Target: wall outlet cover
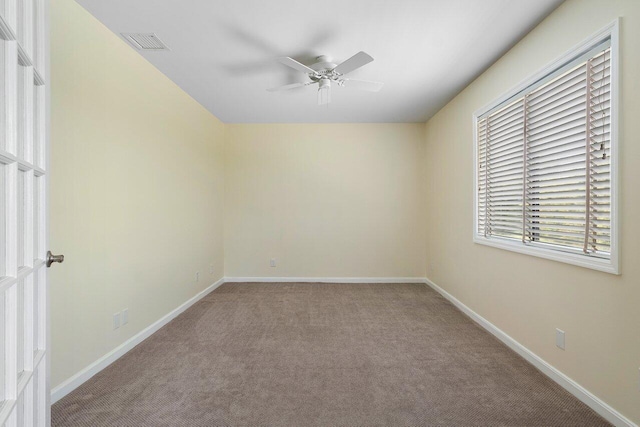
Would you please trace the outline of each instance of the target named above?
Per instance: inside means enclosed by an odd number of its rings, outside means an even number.
[[[114,330],[119,328],[120,326],[120,312],[113,314],[113,328]]]
[[[565,350],[565,331],[556,328],[556,345],[559,349]]]
[[[127,324],[128,322],[128,309],[124,309],[122,312],[122,319],[121,323],[123,326]]]

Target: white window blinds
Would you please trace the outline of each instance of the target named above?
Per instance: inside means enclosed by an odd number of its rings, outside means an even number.
[[[611,59],[610,41],[601,44],[476,119],[477,133],[477,236],[488,239],[497,238],[513,240],[525,245],[578,253],[599,258],[610,258],[611,248]]]

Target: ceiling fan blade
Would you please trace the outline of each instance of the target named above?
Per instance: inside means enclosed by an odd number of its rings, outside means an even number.
[[[385,83],[353,79],[345,79],[344,85],[345,87],[374,92],[379,92]]]
[[[369,55],[362,51],[356,54],[335,67],[333,71],[340,74],[344,75],[373,61],[373,58]]]
[[[295,83],[282,86],[268,89],[266,90],[271,92],[288,90],[313,84],[315,82],[308,82],[306,83]]]
[[[278,58],[279,62],[292,68],[307,74],[317,74],[316,71],[293,59],[289,57],[282,57]]]

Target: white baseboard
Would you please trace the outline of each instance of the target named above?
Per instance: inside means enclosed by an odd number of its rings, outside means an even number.
[[[225,282],[234,283],[242,282],[277,283],[421,283],[425,283],[426,278],[422,277],[224,277]]]
[[[53,404],[71,392],[139,344],[172,320],[208,294],[224,283],[223,277],[157,321],[129,339],[64,382],[51,390],[51,404]]]
[[[616,426],[633,427],[638,427],[637,425],[576,382],[515,340],[503,331],[481,316],[430,280],[426,278],[425,283],[439,293],[469,317],[521,356],[539,370],[561,386],[608,421]]]

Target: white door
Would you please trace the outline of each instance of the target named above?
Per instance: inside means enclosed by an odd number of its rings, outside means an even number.
[[[0,322],[0,353],[2,357],[0,368],[0,425],[15,426],[46,426],[49,422],[48,362],[48,306],[46,265],[47,239],[46,181],[47,151],[46,98],[46,19],[45,0],[0,0]]]

